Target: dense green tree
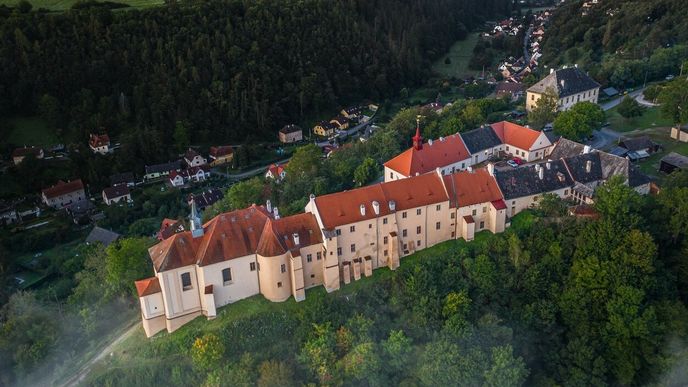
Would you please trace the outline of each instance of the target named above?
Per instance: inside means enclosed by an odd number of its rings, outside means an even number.
[[[359,187],[365,185],[378,175],[377,170],[378,164],[372,158],[368,157],[363,160],[363,161],[354,171],[354,179],[355,185]]]
[[[492,348],[491,359],[491,365],[489,369],[485,371],[485,386],[502,387],[517,387],[522,385],[528,375],[528,370],[522,358],[513,356],[513,349],[511,345]]]
[[[661,104],[661,108],[663,113],[666,117],[671,119],[676,123],[684,123],[688,122],[688,79],[682,78],[674,80],[666,85],[659,94],[658,100]]]
[[[152,241],[147,238],[125,238],[117,241],[108,246],[106,250],[106,258],[105,263],[106,271],[106,275],[105,279],[111,292],[118,294],[122,294],[126,292],[133,294],[135,293],[134,281],[151,275],[151,263],[148,253],[148,248],[152,245]]]
[[[534,108],[528,114],[528,121],[531,126],[536,129],[540,129],[546,125],[546,124],[554,121],[556,117],[557,106],[558,100],[554,91],[552,90],[548,90],[538,100]]]
[[[386,340],[382,342],[382,348],[384,355],[384,362],[387,366],[391,367],[393,372],[402,372],[411,361],[410,356],[413,349],[412,344],[412,340],[406,336],[402,330],[394,330],[389,332],[389,336]]]
[[[602,124],[606,117],[604,112],[599,105],[585,101],[577,103],[569,110],[559,113],[554,122],[554,128],[556,132],[569,139],[576,140],[589,136],[593,130],[597,128]]]
[[[595,209],[605,218],[618,225],[629,227],[637,225],[640,220],[638,213],[640,205],[640,195],[631,188],[626,185],[623,179],[619,176],[614,176],[596,190],[595,195]]]
[[[188,130],[185,124],[181,121],[177,121],[174,130],[173,135],[173,139],[176,150],[180,153],[184,152],[190,144],[190,139]]]
[[[291,367],[287,364],[283,362],[273,360],[262,362],[258,368],[259,377],[256,383],[258,387],[277,387],[281,386],[290,387],[297,385],[294,381],[294,373]]]
[[[642,115],[645,109],[633,98],[629,96],[625,96],[617,108],[618,113],[624,118],[629,119],[634,117],[638,117]]]
[[[206,209],[203,214],[204,218],[208,220],[221,213],[245,208],[253,204],[260,204],[263,200],[263,193],[265,188],[263,179],[259,177],[241,181],[236,183],[229,188],[222,199]]]

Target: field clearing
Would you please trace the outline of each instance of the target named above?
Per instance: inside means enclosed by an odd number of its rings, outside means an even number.
[[[636,130],[659,127],[668,127],[672,125],[671,120],[667,119],[663,117],[660,108],[657,107],[647,108],[642,116],[629,119],[623,118],[618,112],[617,107],[614,107],[607,112],[608,120],[612,129],[619,132],[628,132]]]
[[[79,0],[29,0],[35,10],[42,8],[52,11],[64,11],[70,9]],[[159,0],[118,0],[113,2],[124,4],[134,8],[146,8],[156,6],[163,5],[165,1]],[[5,5],[9,7],[14,7],[19,2],[16,0],[0,0],[0,5]]]
[[[469,71],[468,64],[475,46],[478,41],[479,33],[471,33],[463,40],[455,42],[447,53],[439,58],[432,66],[433,71],[444,77],[453,77],[462,78],[463,76],[478,73],[470,70]],[[449,58],[452,63],[446,64],[445,62],[445,58]]]

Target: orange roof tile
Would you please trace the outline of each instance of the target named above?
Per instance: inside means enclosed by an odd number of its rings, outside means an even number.
[[[400,173],[405,176],[409,177],[434,171],[437,167],[444,167],[470,158],[470,155],[460,135],[454,134],[440,140],[425,143],[421,149],[410,148],[385,163],[385,166]]]
[[[257,247],[257,253],[263,256],[268,257],[284,254],[288,250],[292,250],[322,242],[321,233],[316,219],[314,215],[310,213],[302,213],[291,216],[278,219],[269,219],[266,223],[259,243]],[[294,234],[298,234],[299,241],[298,245],[295,243]]]
[[[493,176],[490,176],[488,172],[484,169],[477,169],[472,172],[462,171],[449,175],[443,177],[446,186],[452,197],[452,207],[462,207],[477,204],[502,200],[503,196]]]
[[[135,281],[135,284],[137,291],[139,297],[143,297],[149,295],[161,292],[161,288],[157,277],[151,277],[139,281]]]
[[[394,200],[396,211],[409,209],[449,200],[448,196],[441,179],[437,174],[433,173],[360,188],[317,197],[315,201],[323,224],[326,229],[332,229],[338,226],[357,222],[391,214],[389,203]],[[379,216],[374,213],[373,202],[377,202],[379,206]],[[361,205],[365,206],[364,215],[361,214]]]
[[[84,189],[83,183],[80,179],[76,179],[65,183],[66,182],[59,180],[54,186],[42,190],[42,193],[49,199],[67,194],[68,193],[79,191]]]
[[[540,135],[541,132],[528,128],[506,121],[491,124],[491,126],[502,142],[509,145],[525,150],[530,150],[533,145]]]

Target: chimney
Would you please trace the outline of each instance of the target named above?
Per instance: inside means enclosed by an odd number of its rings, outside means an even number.
[[[545,165],[546,165],[546,169],[549,170],[551,168],[551,164],[549,160],[548,160]]]
[[[362,204],[360,206],[360,212],[362,216],[365,216],[366,212],[365,206],[366,205]]]
[[[432,146],[433,142],[433,140],[431,139],[428,140],[428,145],[431,146]]]
[[[390,200],[388,203],[388,204],[390,211],[395,211],[396,207],[396,204],[394,200]]]
[[[309,196],[309,200],[312,204],[315,200],[315,196],[314,194],[310,194]]]
[[[374,201],[373,200],[372,205],[375,215],[379,215],[380,211],[380,206],[378,201]]]
[[[444,137],[440,136],[439,138],[440,142],[443,142],[444,141]]]
[[[268,213],[271,213],[272,211],[272,205],[270,200],[268,199],[266,202],[266,209]]]
[[[488,163],[487,165],[487,169],[490,176],[494,176],[495,175],[495,171],[494,164],[492,163]]]
[[[550,68],[550,74],[554,73],[555,69],[554,71],[554,68]]]
[[[589,145],[585,145],[583,150],[583,154],[585,154],[589,153],[591,148],[590,147]]]
[[[300,241],[299,240],[299,234],[297,233],[293,233],[293,236],[294,244],[298,246]]]
[[[543,180],[544,176],[544,170],[543,168],[539,168],[538,171],[538,176],[540,180]]]
[[[273,215],[274,219],[280,219],[279,212],[277,207],[274,207],[273,210]]]
[[[587,160],[586,163],[586,172],[589,173],[591,172],[592,165],[592,161],[591,160]]]

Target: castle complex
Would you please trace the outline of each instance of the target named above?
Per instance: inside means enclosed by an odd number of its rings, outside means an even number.
[[[413,147],[385,164],[385,182],[347,191],[320,196],[311,195],[304,213],[283,217],[269,202],[222,214],[202,225],[193,202],[189,230],[173,234],[148,250],[156,276],[136,282],[145,332],[149,337],[164,329],[171,332],[200,315],[213,319],[219,307],[259,293],[275,303],[293,297],[297,301],[305,300],[307,288],[322,285],[329,293],[382,267],[396,270],[404,256],[451,239],[462,238],[470,242],[479,231],[503,232],[514,215],[537,204],[543,194],[550,193],[578,203],[591,203],[595,189],[614,175],[621,175],[627,184],[642,194],[649,193],[649,180],[630,165],[629,161],[562,138],[554,145],[540,132],[504,122],[452,137],[424,143],[417,129]],[[534,163],[514,169],[499,170],[486,159],[515,154]]]

